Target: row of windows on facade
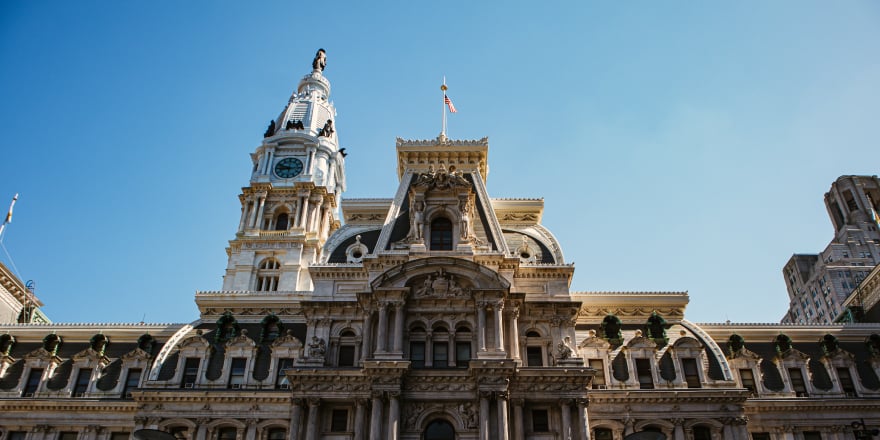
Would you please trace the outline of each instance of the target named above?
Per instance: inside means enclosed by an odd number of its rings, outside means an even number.
[[[454,241],[453,238],[453,227],[452,222],[448,219],[440,216],[431,222],[430,238],[429,242],[431,251],[444,251],[453,250]],[[278,291],[281,265],[276,258],[266,258],[259,263],[254,288],[255,291]],[[285,226],[280,229],[286,229],[287,219],[286,214],[281,214],[285,216],[282,223],[275,223]]]
[[[71,390],[71,397],[84,397],[88,391],[93,373],[93,368],[79,368],[75,377],[75,381]],[[39,390],[44,372],[44,368],[31,368],[22,389],[21,397],[34,397]],[[122,398],[131,398],[131,391],[139,387],[142,377],[143,370],[139,368],[130,368],[127,372],[121,394]]]
[[[234,427],[221,427],[215,431],[213,439],[220,440],[237,440],[238,429]],[[270,428],[266,433],[266,440],[284,440],[287,438],[286,429],[282,428]],[[78,440],[82,434],[76,431],[60,431],[54,438],[57,440]],[[28,433],[25,431],[9,431],[4,440],[26,440]],[[109,440],[130,440],[132,437],[130,432],[114,432],[110,433]],[[180,438],[186,438],[187,434],[188,428],[184,427],[173,427],[166,431]],[[345,431],[344,427],[343,429],[331,429],[331,431]],[[339,428],[338,421],[332,427]],[[0,438],[4,437],[0,434]],[[334,421],[336,421],[335,414]],[[47,439],[52,437],[46,437]]]

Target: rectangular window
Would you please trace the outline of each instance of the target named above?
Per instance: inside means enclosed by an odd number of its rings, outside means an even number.
[[[611,429],[603,428],[595,428],[593,436],[594,440],[614,440],[613,436],[613,432]]]
[[[841,384],[842,390],[848,397],[856,397],[856,391],[853,379],[848,368],[840,367],[836,369]]]
[[[592,389],[605,389],[607,386],[605,375],[604,366],[604,361],[600,359],[589,359],[589,367],[596,370],[592,382]]]
[[[76,440],[78,436],[78,432],[59,432],[58,436],[58,440]]]
[[[247,360],[246,358],[233,358],[231,361],[229,381],[229,388],[241,388],[245,381],[245,372],[246,368]]]
[[[344,432],[348,431],[348,409],[333,409],[331,416],[331,432]]]
[[[701,383],[698,368],[697,360],[693,358],[682,358],[681,361],[683,372],[688,388],[701,388]]]
[[[343,367],[353,367],[355,364],[355,347],[351,345],[344,345],[339,347],[339,357],[338,366]]]
[[[819,432],[815,431],[804,431],[803,434],[804,440],[822,440],[821,434]]]
[[[28,432],[22,431],[10,431],[7,440],[25,440],[27,433]]]
[[[771,440],[770,434],[765,432],[758,432],[756,433],[751,433],[751,436],[752,440]]]
[[[412,368],[425,368],[425,342],[410,342],[410,356],[411,364]]]
[[[277,389],[284,389],[289,388],[289,381],[284,371],[293,367],[293,358],[279,358],[278,363],[276,375],[276,380],[275,384]]]
[[[182,380],[181,384],[181,388],[193,388],[196,381],[200,364],[200,358],[186,358],[184,364],[184,368]]]
[[[116,432],[111,434],[110,439],[111,440],[129,440],[131,437],[131,433],[127,432]]]
[[[43,373],[43,369],[35,369],[30,370],[26,384],[25,388],[22,395],[24,397],[33,397],[36,392],[37,392],[41,379]]]
[[[124,386],[122,394],[122,398],[131,398],[131,390],[138,388],[140,381],[142,370],[140,369],[130,369],[127,376]]]
[[[433,344],[433,368],[444,368],[448,367],[448,343],[444,342],[438,342]]]
[[[788,371],[792,386],[793,391],[795,392],[798,397],[807,397],[807,392],[805,382],[800,368],[789,368]]]
[[[650,360],[645,358],[638,358],[635,359],[637,375],[640,385],[640,389],[653,389],[654,387],[653,377],[651,371],[651,367]]]
[[[532,431],[537,433],[538,432],[549,432],[549,419],[547,410],[542,409],[542,410],[531,410],[532,424]]]
[[[748,369],[741,369],[739,370],[741,382],[743,387],[749,390],[753,395],[757,394],[757,389],[755,380],[754,375],[752,370],[747,368]]]
[[[456,342],[456,366],[460,368],[468,368],[468,364],[471,358],[471,342]]]
[[[87,391],[90,380],[92,373],[92,369],[79,369],[73,391],[73,397],[82,397]]]
[[[532,367],[543,366],[543,356],[541,347],[526,347],[527,361],[527,366]]]

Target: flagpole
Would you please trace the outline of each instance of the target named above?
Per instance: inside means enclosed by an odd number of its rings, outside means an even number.
[[[18,193],[16,193],[11,202],[8,213],[4,221],[0,227],[0,240],[2,240],[2,235],[4,231],[7,224],[11,223],[13,211],[14,206],[18,198]]]
[[[443,82],[441,86],[441,90],[443,94],[442,106],[443,108],[441,137],[445,137],[446,135],[447,122],[446,107],[446,102],[445,104],[446,96],[446,92],[447,88],[445,80],[445,74],[443,77]]]

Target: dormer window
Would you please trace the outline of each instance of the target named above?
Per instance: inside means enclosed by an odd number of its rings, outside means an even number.
[[[448,219],[444,217],[439,217],[434,220],[431,223],[430,250],[434,251],[451,250],[453,249],[453,229],[452,222]]]

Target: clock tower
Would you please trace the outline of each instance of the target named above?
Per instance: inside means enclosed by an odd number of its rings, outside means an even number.
[[[307,271],[308,266],[319,259],[322,247],[330,234],[340,226],[338,209],[341,193],[345,190],[344,152],[340,150],[335,122],[336,110],[329,99],[331,87],[323,72],[326,62],[325,51],[320,49],[313,60],[311,73],[302,78],[281,114],[269,123],[262,142],[251,155],[252,169],[249,185],[243,188],[239,198],[242,206],[241,217],[236,235],[227,249],[229,259],[223,282],[223,291],[293,292],[311,290],[313,286]]]

